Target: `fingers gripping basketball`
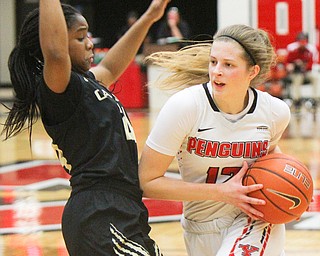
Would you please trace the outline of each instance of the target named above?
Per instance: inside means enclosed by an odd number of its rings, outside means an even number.
[[[312,199],[313,191],[313,183],[312,178],[306,166],[292,156],[280,153],[272,154],[260,158],[250,166],[243,179],[243,185],[262,184],[264,185],[263,189],[249,193],[250,196],[266,200],[266,205],[255,205],[253,207],[265,214],[263,219],[267,222],[275,224],[286,223],[298,219],[307,209]]]

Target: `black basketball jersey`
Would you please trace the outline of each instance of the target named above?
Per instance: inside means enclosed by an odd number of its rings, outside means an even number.
[[[67,90],[61,94],[54,93],[45,85],[44,81],[40,82],[38,98],[38,103],[45,129],[52,139],[52,144],[63,167],[72,176],[70,180],[73,189],[80,190],[109,179],[123,181],[132,185],[139,189],[138,174],[138,160],[136,140],[130,121],[123,107],[115,96],[96,81],[93,74],[89,71],[85,76],[72,72],[70,81]]]

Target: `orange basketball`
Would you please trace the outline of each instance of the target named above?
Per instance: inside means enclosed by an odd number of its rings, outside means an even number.
[[[306,211],[312,199],[313,191],[313,183],[312,178],[306,166],[294,157],[280,153],[275,153],[257,159],[248,169],[243,179],[243,185],[262,184],[265,186],[260,190],[249,193],[249,196],[266,200],[266,205],[252,206],[264,214],[264,221],[274,224],[287,223],[297,219]]]

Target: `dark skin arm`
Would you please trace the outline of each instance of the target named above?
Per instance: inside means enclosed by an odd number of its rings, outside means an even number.
[[[71,61],[69,56],[68,43],[68,33],[66,24],[62,10],[61,5],[59,0],[40,0],[40,16],[39,20],[40,34],[40,43],[45,63],[43,72],[44,78],[50,89],[56,92],[62,92],[65,90],[70,78],[71,68]],[[54,74],[59,74],[58,76]]]
[[[124,35],[107,53],[103,60],[95,67],[90,70],[95,74],[95,75],[98,80],[103,82],[104,85],[108,87],[117,80],[133,59],[137,53],[147,34],[151,26],[163,16],[165,9],[169,1],[167,0],[153,0],[149,7],[146,11],[133,25]]]

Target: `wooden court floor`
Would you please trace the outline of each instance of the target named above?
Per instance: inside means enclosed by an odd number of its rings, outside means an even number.
[[[70,192],[65,181],[66,177],[61,174],[50,187],[43,181],[37,183],[38,190],[31,186],[25,186],[24,189],[19,189],[24,184],[18,184],[25,179],[41,180],[42,176],[31,171],[27,174],[17,173],[13,176],[13,172],[16,165],[32,162],[43,161],[57,161],[50,145],[50,140],[44,131],[41,122],[38,122],[34,128],[32,139],[32,153],[29,146],[27,132],[7,141],[3,141],[1,136],[0,150],[0,218],[0,256],[23,256],[54,255],[64,256],[68,255],[65,248],[59,225],[53,226],[46,230],[33,229],[29,227],[36,227],[39,221],[37,211],[40,202],[49,206],[53,203],[60,209],[67,198]],[[314,179],[316,201],[312,204],[311,211],[303,215],[300,221],[288,224],[286,238],[286,256],[320,256],[320,144],[320,111],[306,112],[302,109],[293,114],[293,120],[280,142],[280,146],[283,152],[297,157],[308,166]],[[152,228],[151,235],[161,248],[164,255],[171,256],[186,256],[181,227],[178,218],[150,222]],[[147,110],[128,110],[137,137],[139,154],[142,149],[153,122]],[[17,225],[13,231],[5,232],[9,229],[2,228],[9,222],[7,215],[1,213],[1,208],[5,213],[13,204],[17,205],[16,214],[28,213],[26,218],[20,218],[19,222],[11,220],[10,226]],[[53,210],[48,212],[45,222],[49,222],[54,214]],[[4,183],[5,178],[18,183],[13,186]],[[0,124],[4,121],[5,114],[0,112]],[[176,163],[173,163],[169,170],[176,172]]]

